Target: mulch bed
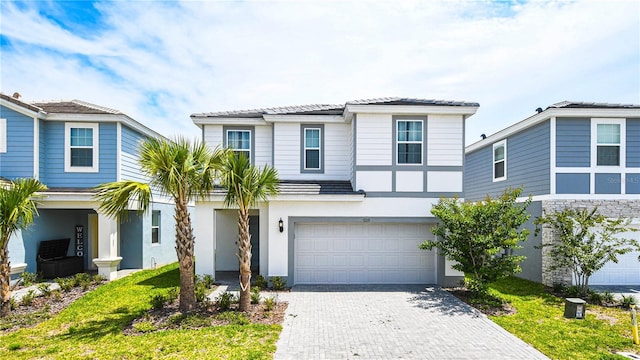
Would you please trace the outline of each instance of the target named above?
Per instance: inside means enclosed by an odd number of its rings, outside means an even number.
[[[507,303],[503,303],[499,306],[484,304],[479,304],[473,301],[470,291],[463,287],[456,287],[454,288],[445,288],[445,290],[449,292],[456,297],[462,301],[486,315],[491,316],[495,316],[512,315],[518,312],[511,304]]]

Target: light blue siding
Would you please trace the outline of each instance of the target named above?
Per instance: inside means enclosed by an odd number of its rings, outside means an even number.
[[[65,173],[64,170],[64,126],[64,122],[50,122],[47,124],[46,141],[47,145],[46,162],[46,177],[47,181],[46,185],[50,187],[92,187],[101,183],[115,181],[117,176],[117,168],[116,123],[100,123],[99,128],[99,172],[95,173]]]
[[[38,153],[39,159],[39,180],[43,183],[47,184],[46,173],[46,154],[48,153],[48,149],[46,139],[46,135],[48,123],[43,120],[39,120],[39,155]]]
[[[590,174],[561,173],[556,175],[556,194],[590,194]]]
[[[20,178],[30,178],[34,176],[34,120],[30,117],[17,112],[0,105],[0,118],[6,119],[6,126],[7,134],[6,138],[7,144],[7,149],[6,153],[0,153],[0,176],[11,179]]]
[[[503,181],[493,182],[493,166],[492,143],[488,143],[485,147],[465,155],[464,179],[465,199],[476,200],[483,198],[488,194],[493,196],[501,193],[506,187],[517,187],[524,186],[524,195],[537,195],[548,194],[550,190],[550,121],[546,121],[507,138],[507,179]]]
[[[536,248],[541,245],[541,236],[535,236],[535,230],[536,226],[534,222],[536,218],[542,215],[542,202],[538,201],[539,202],[532,202],[528,208],[531,218],[521,227],[530,231],[527,240],[524,242],[520,243],[521,249],[514,251],[515,254],[527,256],[526,258],[521,264],[522,272],[516,275],[523,278],[538,282],[542,282],[542,253],[540,248]]]
[[[625,178],[626,194],[640,194],[640,174],[627,174]]]
[[[25,249],[24,242],[22,236],[22,231],[18,230],[18,231],[11,235],[8,245],[8,251],[10,266],[14,266],[18,264],[25,263]],[[16,277],[17,274],[12,277]]]
[[[590,119],[561,118],[557,118],[556,123],[556,166],[561,167],[590,167]]]
[[[626,167],[640,167],[640,119],[627,119],[626,126]]]
[[[121,176],[122,180],[132,180],[144,182],[147,181],[141,173],[138,161],[139,157],[139,152],[138,148],[140,143],[145,139],[145,136],[128,127],[123,125],[121,129],[122,140],[121,143]]]
[[[175,220],[173,217],[175,212],[173,204],[152,203],[150,210],[159,210],[161,212],[160,227],[160,240],[159,244],[151,244],[151,211],[145,217],[143,229],[143,244],[142,242],[143,256],[142,263],[145,269],[155,265],[161,265],[173,262],[177,260],[175,248],[175,238],[176,234],[175,227]],[[194,207],[190,207],[189,211],[193,214]]]
[[[595,173],[595,194],[621,194],[621,174],[617,173]]]

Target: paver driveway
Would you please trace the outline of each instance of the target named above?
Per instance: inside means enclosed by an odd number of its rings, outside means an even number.
[[[546,359],[544,355],[498,326],[487,318],[438,287],[412,286],[357,286],[297,286],[289,293],[280,294],[280,299],[289,303],[274,359]]]

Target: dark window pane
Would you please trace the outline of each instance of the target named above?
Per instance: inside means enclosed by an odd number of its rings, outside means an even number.
[[[398,144],[398,164],[420,164],[422,157],[421,158],[422,152],[422,144]]]
[[[159,229],[158,227],[154,227],[153,229],[152,227],[152,243],[159,243]]]
[[[494,179],[501,178],[505,176],[504,169],[504,161],[501,161],[494,164]]]
[[[597,165],[603,165],[616,166],[620,165],[619,146],[597,146]]]
[[[319,150],[305,150],[306,158],[305,168],[308,169],[320,169],[320,155]]]
[[[93,150],[84,148],[71,148],[71,159],[70,165],[73,167],[93,167]]]

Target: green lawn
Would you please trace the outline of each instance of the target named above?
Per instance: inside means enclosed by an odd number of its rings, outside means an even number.
[[[491,316],[493,321],[553,359],[625,359],[611,354],[616,351],[627,351],[640,353],[640,345],[634,345],[631,339],[631,328],[630,313],[622,309],[588,305],[586,320],[564,319],[564,300],[547,293],[542,285],[522,279],[511,277],[491,285],[491,292],[511,303],[517,310],[517,314],[506,316]],[[612,326],[611,321],[616,322]]]
[[[77,301],[53,318],[36,326],[0,336],[0,359],[43,358],[77,359],[84,358],[110,359],[193,358],[258,359],[271,358],[281,329],[281,325],[230,325],[204,328],[197,330],[171,330],[126,337],[122,331],[130,322],[150,308],[149,299],[151,295],[164,293],[179,284],[179,275],[176,263],[156,270],[142,271],[100,287]]]

